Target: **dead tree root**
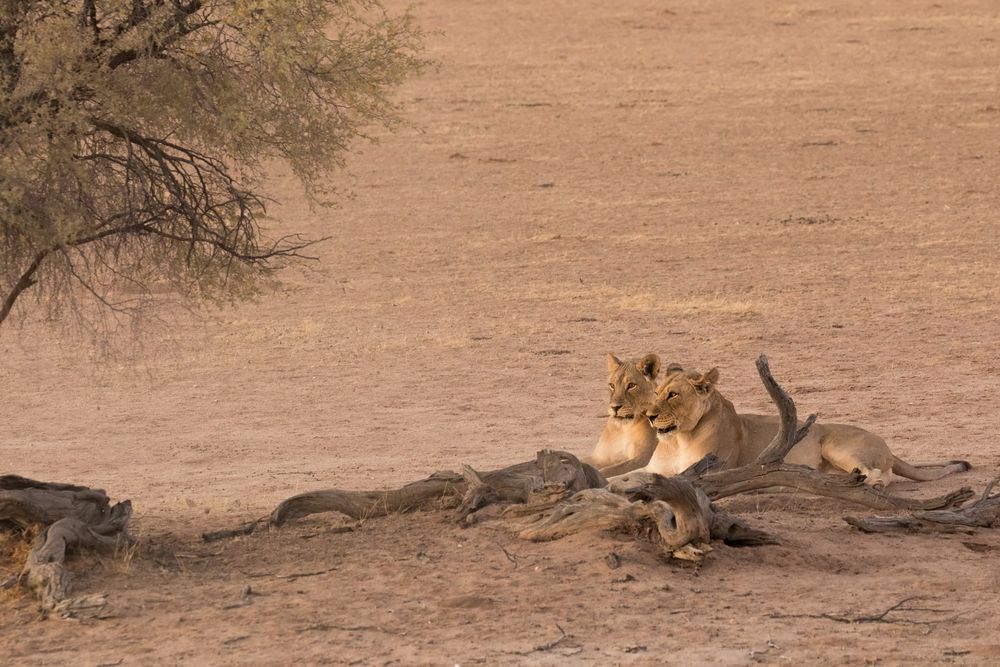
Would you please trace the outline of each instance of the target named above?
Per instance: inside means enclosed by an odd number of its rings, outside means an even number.
[[[131,503],[126,500],[112,506],[104,491],[73,485],[40,482],[14,475],[0,476],[0,527],[27,530],[35,526],[43,526],[34,540],[26,562],[19,576],[20,582],[38,596],[43,610],[69,616],[84,610],[103,606],[103,596],[71,597],[71,577],[64,564],[68,552],[75,549],[112,547],[128,539],[127,528],[132,512]]]

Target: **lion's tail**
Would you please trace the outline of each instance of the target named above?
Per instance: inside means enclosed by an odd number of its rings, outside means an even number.
[[[939,479],[950,474],[971,470],[971,465],[965,460],[957,460],[911,464],[897,457],[893,456],[892,472],[912,480],[927,481]]]

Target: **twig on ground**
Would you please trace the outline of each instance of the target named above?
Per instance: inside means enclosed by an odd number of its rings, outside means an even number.
[[[262,524],[266,524],[267,518],[255,520],[247,523],[235,529],[207,532],[202,534],[202,538],[204,542],[212,542],[251,534]]]
[[[528,655],[535,652],[545,652],[557,647],[559,645],[564,641],[573,637],[572,635],[566,633],[564,629],[559,624],[555,624],[560,633],[560,637],[556,639],[534,647],[529,651],[518,653],[521,655]]]
[[[284,575],[273,575],[277,579],[291,581],[302,578],[309,577],[318,576],[332,572],[337,570],[337,567],[333,567],[323,570],[309,572],[295,573]]]
[[[502,545],[498,542],[495,542],[496,546],[501,550],[508,560],[513,566],[514,569],[517,569],[519,562],[516,555],[512,554]]]
[[[879,623],[924,626],[929,634],[937,625],[957,619],[966,612],[953,613],[955,610],[909,606],[908,603],[918,600],[927,599],[926,596],[911,596],[903,599],[878,613],[853,616],[832,614],[827,612],[818,614],[770,614],[769,618],[814,618],[849,624]],[[953,614],[948,617],[935,620],[926,620],[896,617],[888,618],[893,612],[908,613],[916,612],[934,614]]]
[[[389,634],[405,634],[394,630],[375,625],[355,626],[348,626],[336,624],[324,623],[318,623],[299,628],[295,632],[299,634],[312,631],[316,631],[323,632],[331,630],[337,630],[353,632],[360,631],[374,631]]]

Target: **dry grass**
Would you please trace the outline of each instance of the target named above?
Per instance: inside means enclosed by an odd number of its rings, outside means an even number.
[[[675,315],[680,314],[712,314],[745,317],[760,315],[762,310],[759,305],[745,299],[737,299],[721,296],[700,298],[676,299],[663,298],[651,293],[640,293],[619,298],[617,302],[618,307],[624,310],[651,312],[658,312]]]
[[[140,533],[133,536],[120,536],[118,541],[115,546],[114,555],[114,561],[117,566],[118,571],[123,574],[130,574],[137,554],[141,549],[144,544]]]
[[[3,585],[13,577],[17,577],[24,567],[31,549],[32,543],[36,533],[33,529],[24,532],[18,531],[0,532],[0,601],[7,603],[15,603],[21,600],[25,594],[24,587],[17,585],[7,587]]]

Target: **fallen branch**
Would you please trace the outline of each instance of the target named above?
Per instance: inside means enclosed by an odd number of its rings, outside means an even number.
[[[909,603],[927,598],[923,596],[909,596],[877,613],[851,616],[827,613],[811,614],[769,614],[770,618],[780,619],[795,618],[813,618],[848,624],[858,624],[877,623],[925,626],[929,632],[937,625],[957,619],[966,612],[954,613],[954,610],[910,606]],[[952,616],[930,620],[894,617],[889,616],[896,613],[952,614]]]
[[[320,576],[337,570],[337,567],[331,567],[323,570],[295,573],[284,575],[274,575],[274,578],[283,580],[292,581],[302,578]]]
[[[512,565],[513,569],[517,569],[519,565],[518,557],[509,551],[502,545],[496,542],[496,546],[501,550],[507,559]]]
[[[418,509],[454,506],[464,490],[464,480],[460,474],[448,471],[434,473],[430,477],[406,485],[398,489],[373,491],[347,491],[332,489],[304,493],[292,497],[280,503],[270,515],[270,524],[280,526],[289,521],[317,513],[339,512],[359,521],[369,518]]]
[[[266,523],[266,519],[257,519],[235,529],[214,531],[202,533],[201,537],[204,542],[211,542],[243,536],[249,535],[255,532],[259,526]]]
[[[940,509],[932,511],[916,511],[907,516],[889,517],[843,517],[847,523],[866,533],[904,532],[909,533],[952,533],[956,532],[971,533],[977,528],[1000,527],[1000,493],[992,494],[993,488],[1000,482],[999,478],[991,481],[976,502],[964,508],[952,509]]]
[[[323,622],[309,625],[294,630],[298,634],[315,631],[326,632],[333,630],[337,630],[347,632],[361,632],[363,631],[376,632],[393,635],[406,634],[405,631],[401,632],[394,629],[387,628],[377,625],[344,625],[328,623]]]
[[[605,486],[606,481],[593,467],[582,463],[572,454],[551,450],[541,450],[535,460],[516,464],[499,470],[479,473],[466,466],[464,475],[448,471],[435,473],[427,478],[393,490],[352,492],[335,489],[305,493],[285,500],[271,514],[270,523],[280,526],[290,520],[316,513],[336,511],[358,520],[417,509],[439,509],[460,506],[459,517],[463,519],[478,509],[495,502],[526,502],[530,495],[548,485],[561,485],[571,491]]]
[[[558,646],[565,641],[573,638],[573,635],[567,634],[563,628],[559,624],[555,624],[560,633],[559,637],[555,639],[536,646],[529,650],[517,653],[519,655],[529,655],[536,652],[544,652],[549,651]]]
[[[772,488],[791,488],[819,496],[833,498],[880,510],[929,510],[958,506],[974,496],[972,488],[964,487],[944,495],[927,499],[913,499],[894,495],[866,484],[864,476],[856,472],[849,474],[832,474],[820,472],[808,467],[778,462],[762,465],[755,463],[729,470],[708,473],[693,480],[713,500],[757,490]]]

